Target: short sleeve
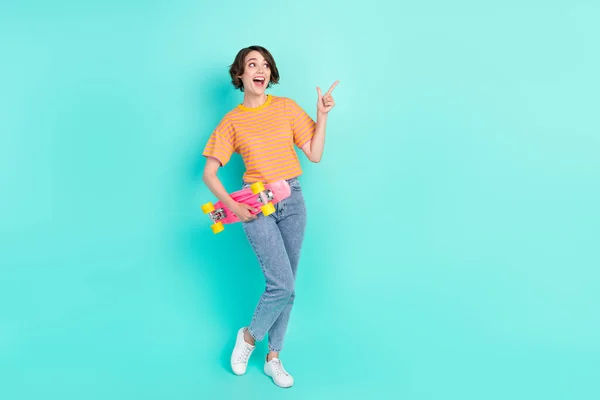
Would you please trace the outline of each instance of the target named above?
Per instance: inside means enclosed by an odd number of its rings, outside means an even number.
[[[294,101],[288,98],[288,107],[290,115],[294,141],[295,144],[300,148],[312,139],[315,131],[316,125],[315,121]]]
[[[210,137],[206,146],[203,152],[203,156],[216,158],[221,164],[222,167],[229,161],[234,151],[234,130],[229,120],[224,119],[215,129]]]

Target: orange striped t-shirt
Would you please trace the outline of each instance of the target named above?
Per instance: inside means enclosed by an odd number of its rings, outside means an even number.
[[[267,99],[263,105],[255,108],[248,108],[240,104],[234,109],[227,113],[213,132],[202,154],[207,157],[215,157],[224,166],[230,159],[234,151],[242,156],[246,169],[242,179],[246,182],[255,182],[260,181],[267,183],[284,179],[290,179],[301,175],[302,171],[294,146],[300,148],[312,139],[316,125],[312,118],[295,102],[289,98],[267,95]]]

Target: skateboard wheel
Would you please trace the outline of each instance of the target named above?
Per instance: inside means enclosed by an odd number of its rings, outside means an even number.
[[[211,224],[211,228],[214,234],[217,234],[223,231],[224,229],[223,223],[219,222],[212,225]]]
[[[256,182],[251,185],[251,189],[253,194],[257,194],[265,190],[264,185],[261,183],[263,182]]]
[[[205,214],[209,213],[215,210],[213,204],[210,202],[207,203],[201,206],[202,210]]]
[[[263,213],[263,215],[267,216],[275,212],[275,208],[273,204],[269,202],[269,203],[263,206],[261,206],[261,209]]]

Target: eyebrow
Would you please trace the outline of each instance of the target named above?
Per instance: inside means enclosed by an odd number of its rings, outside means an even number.
[[[258,60],[257,58],[251,58],[247,60],[246,59],[246,63],[247,63],[253,60],[255,61],[259,61]],[[267,59],[266,61],[265,59],[264,62],[268,63]]]

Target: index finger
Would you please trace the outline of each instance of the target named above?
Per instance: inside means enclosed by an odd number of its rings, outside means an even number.
[[[334,83],[327,92],[327,94],[330,94],[333,90],[339,83],[339,79],[338,81],[335,81]]]

